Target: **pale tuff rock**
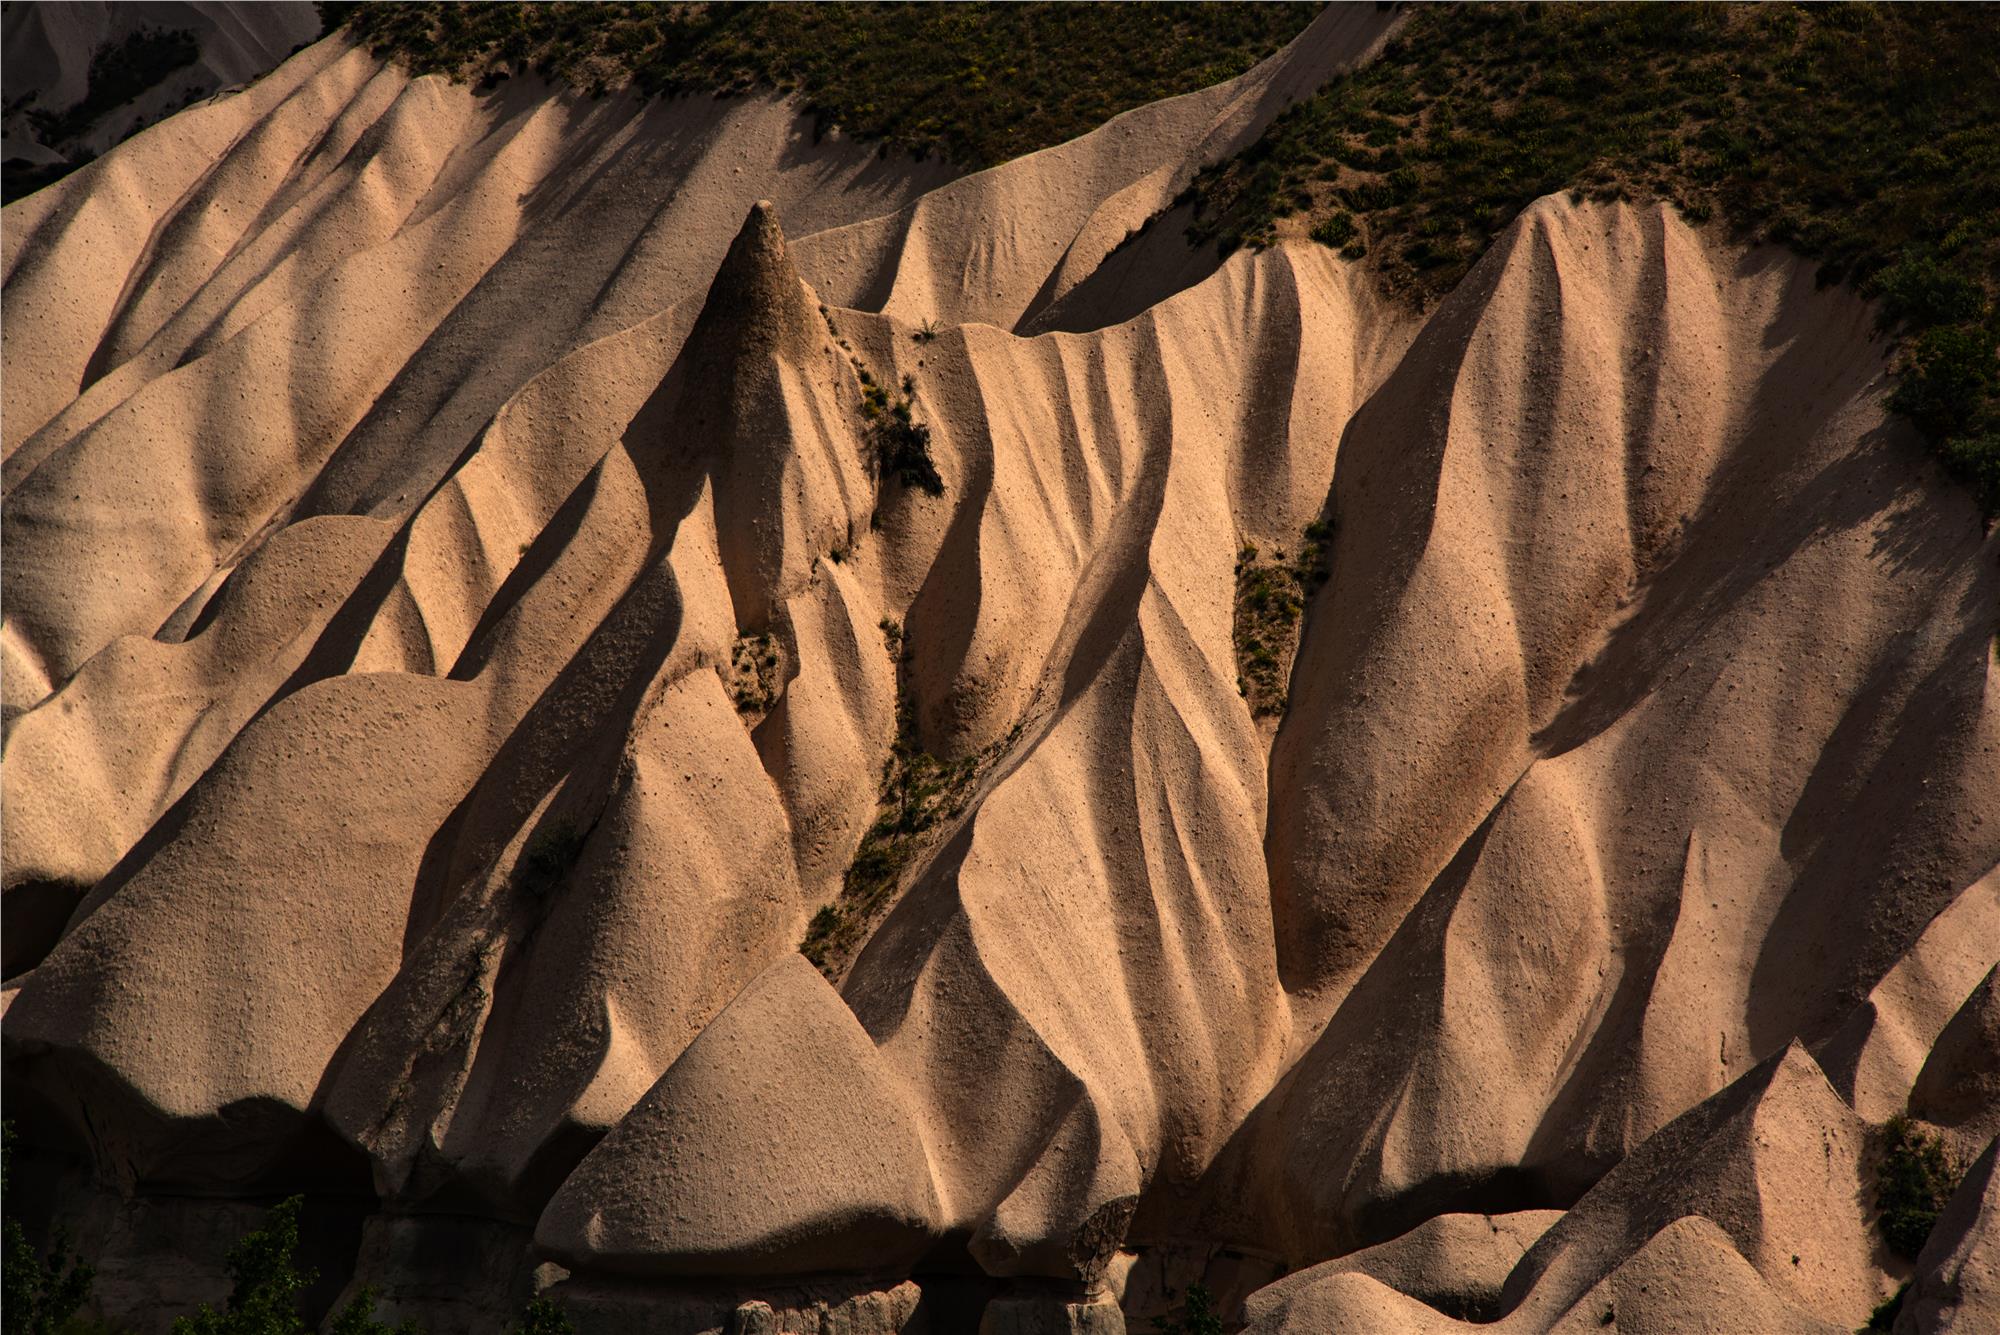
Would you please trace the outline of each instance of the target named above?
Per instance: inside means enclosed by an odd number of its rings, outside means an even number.
[[[965,178],[813,135],[795,106],[769,98],[586,101],[519,78],[493,94],[389,69],[338,39],[313,45],[235,97],[189,109],[5,214],[4,746],[7,1094],[31,1143],[78,1147],[113,1189],[242,1197],[311,1189],[380,1205],[357,1280],[448,1324],[413,1260],[422,1220],[462,1212],[492,1224],[491,1288],[519,1282],[529,1230],[592,1328],[897,1330],[950,1309],[970,1328],[1108,1330],[1170,1311],[1169,1253],[1260,1331],[1547,1329],[1853,1329],[1899,1281],[1867,1218],[1867,1126],[1907,1107],[1974,1159],[1992,1135],[2000,800],[1999,542],[1882,406],[1890,384],[1872,310],[1777,251],[1740,251],[1662,207],[1539,200],[1428,317],[1385,301],[1365,272],[1304,241],[1219,260],[1125,234],[1317,80],[1376,49],[1394,16],[1342,5],[1242,80],[1134,112],[1073,143]],[[1280,720],[1255,720],[1238,686],[1237,560],[1294,552],[1331,527]],[[1990,1152],[1918,1264],[1905,1325],[1973,1330],[1990,1300]],[[889,890],[832,984],[796,953],[857,862]],[[871,386],[924,426],[941,496],[886,476],[866,407]],[[912,808],[895,775],[942,784]]]

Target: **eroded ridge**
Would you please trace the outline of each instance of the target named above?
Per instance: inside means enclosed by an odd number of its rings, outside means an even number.
[[[428,1258],[448,1226],[486,1251],[451,1321],[488,1329],[540,1259],[568,1270],[554,1294],[602,1328],[717,1329],[753,1300],[802,1329],[903,1330],[924,1302],[1133,1324],[1179,1310],[1193,1282],[1255,1330],[1689,1323],[1683,1275],[1768,1330],[1855,1328],[1907,1279],[1909,1312],[1975,1311],[1990,1242],[2000,809],[1996,540],[1893,418],[1873,311],[1781,252],[1738,250],[1663,206],[1540,200],[1428,317],[1384,300],[1357,266],[1309,239],[1174,268],[1127,234],[1211,154],[1381,33],[1336,10],[1235,83],[1134,113],[1077,142],[954,182],[806,135],[793,107],[757,98],[639,107],[411,79],[330,41],[237,96],[175,118],[8,214],[6,377],[6,1063],[29,1146],[75,1151],[107,1219],[204,1200],[373,1199],[355,1268],[397,1311],[447,1322]],[[1913,1260],[1876,1246],[1876,1129],[1906,1113],[1958,1169]],[[150,1252],[141,1229],[114,1261],[221,1280],[220,1254]]]

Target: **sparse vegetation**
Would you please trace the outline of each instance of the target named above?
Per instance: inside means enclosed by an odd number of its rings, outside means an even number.
[[[1305,233],[1355,259],[1365,254],[1391,288],[1422,304],[1450,290],[1528,202],[1551,192],[1673,200],[1690,219],[1725,218],[1745,237],[1779,242],[1822,262],[1821,276],[1879,297],[1903,336],[1903,383],[1892,405],[1924,429],[1948,468],[2000,514],[2000,316],[2000,27],[1984,7],[1927,4],[1727,5],[1421,5],[1383,57],[1287,111],[1244,153],[1203,173],[1188,192],[1197,212],[1189,239],[1224,249],[1273,243],[1284,219],[1301,216]]]
[[[520,860],[519,873],[522,886],[538,897],[545,896],[558,887],[580,857],[587,839],[587,833],[568,821],[559,819],[543,827],[532,836]]]
[[[1154,1324],[1157,1335],[1223,1335],[1224,1325],[1219,1314],[1215,1311],[1213,1295],[1199,1282],[1188,1287],[1180,1316],[1162,1319]]]
[[[360,41],[416,71],[486,81],[533,69],[594,93],[630,85],[649,95],[744,91],[759,86],[798,93],[824,123],[922,155],[937,154],[968,168],[984,167],[1073,138],[1128,108],[1232,78],[1297,35],[1320,8],[1315,4],[1062,5],[1049,3],[918,5],[873,3],[792,5],[563,3],[369,3],[339,16]]]
[[[1891,1251],[1913,1260],[1921,1251],[1939,1215],[1962,1179],[1962,1170],[1955,1164],[1941,1137],[1929,1133],[1903,1115],[1891,1118],[1882,1129],[1877,1178],[1878,1225]]]
[[[1237,554],[1234,638],[1239,672],[1238,687],[1256,718],[1281,716],[1289,703],[1286,691],[1300,633],[1301,618],[1307,602],[1327,577],[1326,544],[1332,533],[1323,521],[1307,525],[1295,554],[1279,550],[1265,558],[1255,545],[1246,544]]]
[[[327,1328],[328,1335],[423,1335],[423,1327],[412,1318],[392,1326],[379,1319],[375,1313],[377,1294],[372,1286],[363,1285],[349,1304],[333,1317]]]
[[[739,637],[733,648],[730,668],[725,677],[725,686],[738,712],[759,720],[775,702],[781,673],[779,647],[769,631]],[[836,553],[834,559],[843,559],[842,554]]]
[[[1019,737],[1019,725],[1003,741],[980,752],[951,761],[940,760],[919,745],[914,703],[906,687],[909,648],[900,625],[886,617],[880,624],[889,653],[898,665],[897,733],[882,774],[876,818],[863,837],[845,876],[837,901],[822,907],[811,921],[799,950],[823,973],[834,979],[891,901],[903,875],[936,827],[961,815],[980,774]]]
[[[305,1201],[295,1195],[274,1207],[264,1227],[246,1233],[230,1251],[227,1263],[233,1287],[222,1312],[204,1304],[194,1315],[176,1319],[171,1335],[307,1335],[309,1329],[299,1312],[300,1295],[317,1280],[316,1271],[298,1269],[299,1221]],[[366,1284],[327,1322],[328,1335],[424,1335],[425,1328],[413,1318],[391,1325],[376,1316],[377,1292]],[[572,1335],[573,1326],[554,1300],[541,1296],[530,1301],[524,1311],[519,1335]]]
[[[0,202],[11,202],[59,179],[91,161],[95,155],[75,142],[109,113],[141,96],[199,58],[199,45],[192,31],[147,26],[100,46],[92,53],[86,94],[77,104],[59,110],[37,109],[22,110],[18,102],[8,107],[9,119],[20,110],[40,143],[63,156],[62,161],[38,165],[17,157],[0,164]]]
[[[930,452],[931,429],[914,418],[915,381],[906,375],[901,384],[901,394],[893,396],[888,388],[879,382],[861,360],[849,354],[863,389],[862,413],[866,423],[865,434],[876,455],[877,466],[882,477],[893,477],[906,488],[914,487],[933,497],[942,496],[945,487]]]
[[[199,45],[193,32],[180,29],[165,30],[149,26],[138,29],[118,41],[102,44],[92,53],[86,97],[74,105],[59,112],[33,111],[27,115],[46,145],[57,146],[83,133],[106,114],[144,94],[199,58]]]
[[[1859,1335],[1870,1335],[1875,1332],[1887,1333],[1893,1330],[1895,1322],[1910,1287],[1906,1281],[1891,1295],[1883,1300],[1873,1309],[1866,1325],[1860,1329]]]
[[[528,1301],[518,1335],[574,1335],[574,1327],[563,1308],[554,1300],[546,1296],[539,1296]]]
[[[4,1247],[4,1273],[0,1273],[0,1326],[6,1335],[59,1335],[75,1329],[75,1316],[90,1296],[95,1274],[94,1267],[72,1256],[66,1235],[57,1231],[45,1255],[34,1248],[18,1219],[10,1216],[0,1226],[0,1247]],[[0,1197],[6,1194],[11,1173],[14,1133],[11,1120],[0,1125]]]

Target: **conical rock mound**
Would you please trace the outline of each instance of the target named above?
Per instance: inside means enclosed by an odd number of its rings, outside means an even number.
[[[893,1078],[881,1068],[873,1045],[840,998],[809,964],[795,954],[776,962],[719,1015],[557,1193],[537,1226],[537,1244],[569,1266],[613,1273],[783,1275],[892,1269],[911,1262],[933,1242],[939,1223],[924,1145]]]
[[[784,598],[806,585],[816,560],[850,544],[872,506],[873,490],[859,426],[861,410],[857,377],[833,343],[815,298],[793,265],[771,204],[762,200],[753,206],[715,278],[681,355],[682,398],[671,420],[688,448],[714,458],[714,500],[720,553],[741,627],[758,633],[768,629]]]

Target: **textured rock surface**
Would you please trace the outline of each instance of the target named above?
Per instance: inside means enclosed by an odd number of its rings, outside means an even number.
[[[1082,139],[970,177],[881,157],[769,98],[585,101],[516,78],[490,94],[388,69],[336,39],[310,47],[237,96],[189,109],[4,214],[4,382],[5,1042],[9,1107],[31,1146],[76,1152],[114,1189],[244,1200],[299,1189],[373,1209],[356,1274],[438,1329],[478,1329],[555,1256],[581,1331],[777,1324],[777,1330],[1110,1329],[1169,1311],[1196,1278],[1243,1309],[1255,1330],[1563,1329],[1702,1330],[1738,1311],[1763,1330],[1853,1329],[1904,1277],[1870,1232],[1865,1129],[1909,1105],[1972,1159],[1995,1131],[1993,970],[2000,961],[2000,542],[1883,405],[1890,383],[1872,310],[1779,251],[1742,251],[1663,207],[1540,200],[1428,317],[1386,301],[1361,269],[1302,239],[1221,259],[1121,238],[1305,88],[1377,48],[1392,16],[1345,5],[1242,80],[1132,112]],[[1291,555],[1325,523],[1329,579],[1310,597],[1283,718],[1254,718],[1237,684],[1239,554]],[[1961,1194],[1911,1290],[1928,1329],[1979,1322],[1989,1207]],[[858,858],[892,885],[830,983],[795,952]],[[941,496],[884,476],[881,396],[927,428]],[[420,1220],[478,1220],[464,1296],[441,1291]],[[883,785],[923,752],[947,791],[921,831]]]

